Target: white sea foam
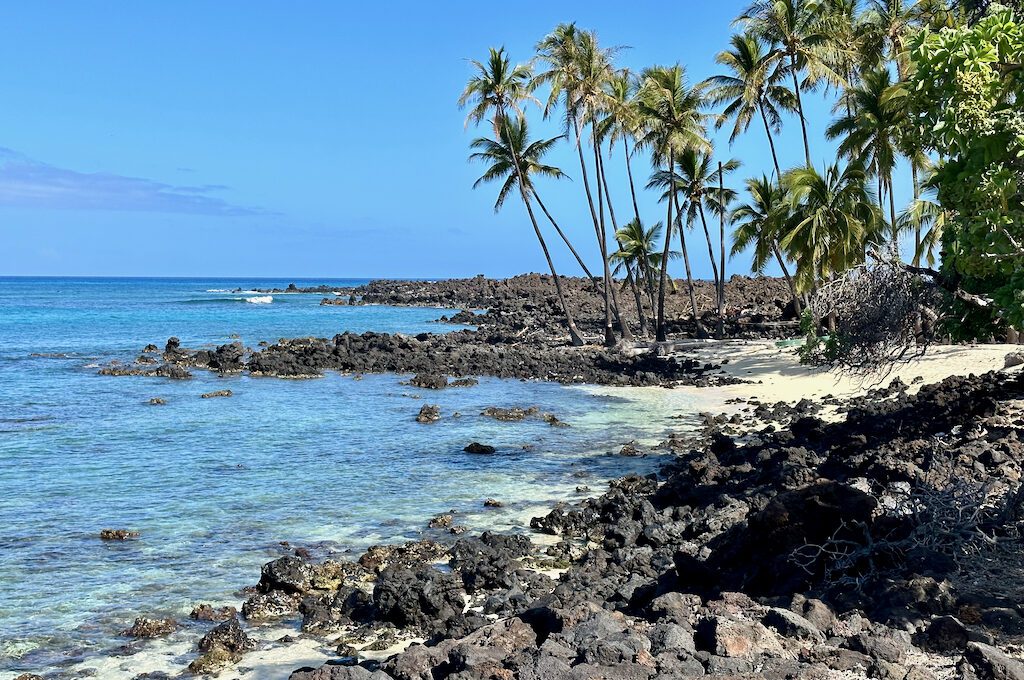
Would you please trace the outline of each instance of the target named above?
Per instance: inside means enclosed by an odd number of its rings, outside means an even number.
[[[228,289],[208,289],[204,292],[213,293],[229,293],[232,291]]]
[[[265,295],[261,296],[257,296],[244,298],[246,302],[254,304],[269,304],[273,302],[273,296],[269,295]]]

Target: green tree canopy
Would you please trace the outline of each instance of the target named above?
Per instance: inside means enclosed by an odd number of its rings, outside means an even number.
[[[942,158],[933,180],[942,207],[949,211],[950,218],[943,230],[941,275],[946,287],[956,291],[954,333],[963,337],[981,337],[1002,326],[1024,327],[1024,110],[1024,27],[1006,7],[995,6],[975,26],[954,28],[919,36],[912,48],[914,67],[908,87],[911,105],[923,130],[923,143]]]

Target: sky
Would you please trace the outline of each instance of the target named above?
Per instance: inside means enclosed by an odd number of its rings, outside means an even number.
[[[537,41],[562,21],[596,30],[603,45],[623,47],[616,62],[637,71],[649,65],[683,63],[693,83],[717,72],[714,55],[727,46],[733,20],[747,2],[603,2],[434,3],[242,2],[114,3],[8,3],[0,15],[0,275],[320,277],[394,277],[505,276],[546,267],[521,202],[511,200],[495,215],[496,185],[472,188],[483,167],[467,162],[470,141],[490,130],[466,128],[456,101],[473,69],[467,59],[484,59],[490,46],[505,46],[515,61],[528,61]],[[564,143],[548,158],[571,178],[537,183],[543,200],[596,272],[599,259],[574,148]],[[744,162],[731,184],[772,169],[764,132],[755,127],[730,146],[726,130],[714,136],[719,153]],[[835,161],[834,146],[823,140],[832,105],[821,96],[810,96],[807,105],[813,157],[818,165]],[[624,216],[630,207],[622,153],[618,149],[607,162],[613,205]],[[784,167],[803,157],[797,119],[790,119],[777,143]],[[553,138],[562,132],[557,120],[544,121],[540,109],[527,109],[534,135]],[[560,272],[579,274],[571,254],[548,236]],[[645,222],[665,219],[652,191],[639,196]],[[651,170],[647,159],[637,157],[634,168],[641,186]],[[710,277],[707,257],[694,256],[694,274]],[[729,271],[748,271],[749,257],[735,257]],[[908,192],[898,183],[898,201]]]

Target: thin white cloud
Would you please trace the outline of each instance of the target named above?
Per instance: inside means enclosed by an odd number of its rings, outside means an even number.
[[[129,177],[110,173],[85,173],[59,167],[37,161],[7,148],[0,147],[0,206],[31,208],[157,212],[229,216],[239,216],[267,214],[263,209],[235,205],[210,194],[228,188],[222,185],[176,186],[142,178]]]

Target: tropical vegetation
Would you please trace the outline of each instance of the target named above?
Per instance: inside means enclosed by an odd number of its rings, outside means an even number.
[[[565,22],[537,41],[535,53],[518,65],[499,47],[478,63],[458,102],[468,110],[467,125],[488,125],[490,132],[471,141],[471,159],[486,166],[476,185],[497,183],[496,211],[513,195],[522,203],[553,278],[571,342],[584,343],[567,304],[545,234],[554,232],[601,295],[604,313],[603,340],[608,346],[635,333],[667,339],[666,295],[676,293],[670,270],[681,259],[694,332],[703,336],[712,325],[722,334],[729,316],[725,294],[730,258],[751,253],[750,272],[778,271],[787,280],[796,314],[814,303],[819,290],[853,270],[883,261],[946,291],[946,331],[961,337],[984,337],[1024,327],[1024,37],[1021,9],[982,0],[756,0],[734,20],[735,33],[715,59],[718,73],[694,82],[683,64],[653,65],[638,71],[619,67],[620,49],[602,44],[596,32]],[[561,224],[541,200],[545,185],[571,176],[601,260],[591,269]],[[752,133],[771,165],[747,168],[714,143],[715,130],[728,129],[728,144]],[[715,311],[700,315],[692,271],[705,252],[716,292]],[[801,161],[787,168],[777,142],[787,126],[800,140]],[[531,138],[531,117],[557,121],[562,133],[548,138]],[[559,168],[545,161],[552,149],[570,147],[575,168]],[[823,97],[834,117],[820,126],[808,125],[808,114]],[[649,225],[642,216],[659,203],[665,219]],[[832,148],[834,162],[815,164],[815,154]],[[816,313],[819,331],[835,320]],[[823,128],[826,140],[814,141],[811,130]],[[901,186],[913,197],[901,204]]]

